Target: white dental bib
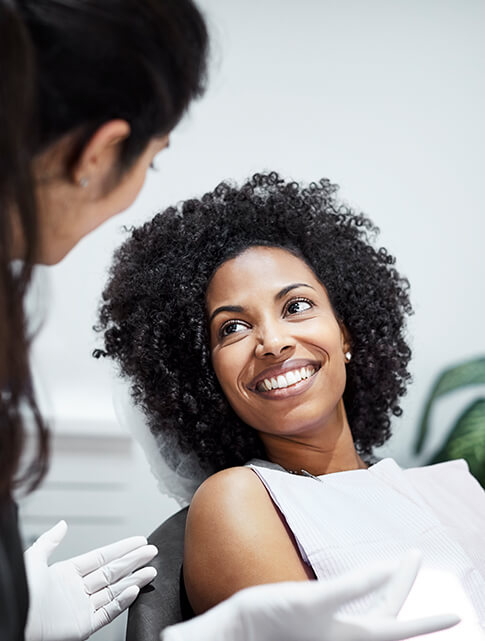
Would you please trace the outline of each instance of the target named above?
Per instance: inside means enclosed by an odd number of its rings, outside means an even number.
[[[430,638],[472,640],[484,638],[485,618],[485,492],[470,474],[465,461],[453,461],[423,468],[403,470],[391,459],[385,459],[369,468],[329,474],[318,477],[298,476],[286,472],[279,466],[254,460],[249,465],[266,487],[273,501],[285,518],[296,540],[303,560],[310,565],[319,580],[335,577],[357,567],[379,560],[396,559],[407,549],[420,549],[423,555],[421,570],[402,611],[402,618],[426,616],[436,613],[455,612],[463,618],[456,628],[432,634]],[[376,596],[368,596],[347,606],[345,612],[356,614],[367,611]]]

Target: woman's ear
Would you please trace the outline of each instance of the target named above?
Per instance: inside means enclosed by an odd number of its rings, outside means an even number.
[[[344,355],[347,362],[350,361],[352,352],[352,343],[350,333],[342,321],[338,321],[339,326],[341,335],[341,339],[342,351]]]
[[[121,118],[107,122],[101,126],[97,130],[84,146],[72,170],[72,177],[75,183],[83,187],[91,186],[93,194],[101,194],[108,188],[115,171],[118,167],[123,142],[129,137],[131,130],[129,123]]]

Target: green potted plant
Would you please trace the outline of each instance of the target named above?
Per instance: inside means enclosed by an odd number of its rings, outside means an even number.
[[[474,477],[485,487],[485,397],[481,396],[472,401],[459,416],[446,437],[443,444],[427,463],[431,464],[461,458],[466,460]],[[439,374],[432,387],[425,404],[414,449],[416,455],[422,451],[430,429],[430,419],[433,408],[440,398],[453,392],[466,387],[478,385],[485,385],[485,357],[479,357],[449,367]]]

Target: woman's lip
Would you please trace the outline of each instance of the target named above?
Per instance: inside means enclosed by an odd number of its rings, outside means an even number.
[[[290,397],[299,395],[305,392],[308,388],[312,386],[321,369],[320,367],[308,378],[300,381],[288,387],[262,391],[255,389],[252,391],[270,400],[281,400]]]
[[[270,379],[272,377],[277,378],[278,375],[284,375],[287,371],[299,370],[304,367],[312,367],[316,370],[320,369],[321,363],[317,361],[306,359],[292,359],[266,369],[261,372],[255,377],[253,379],[248,386],[251,391],[255,391],[258,384],[266,378]]]

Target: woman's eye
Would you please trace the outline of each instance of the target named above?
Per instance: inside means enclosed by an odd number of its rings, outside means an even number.
[[[289,303],[285,311],[289,314],[296,314],[301,312],[306,311],[312,307],[311,302],[304,300],[296,300]]]
[[[247,325],[239,321],[230,321],[222,326],[220,330],[220,337],[226,337],[232,334],[238,333],[247,329]]]

